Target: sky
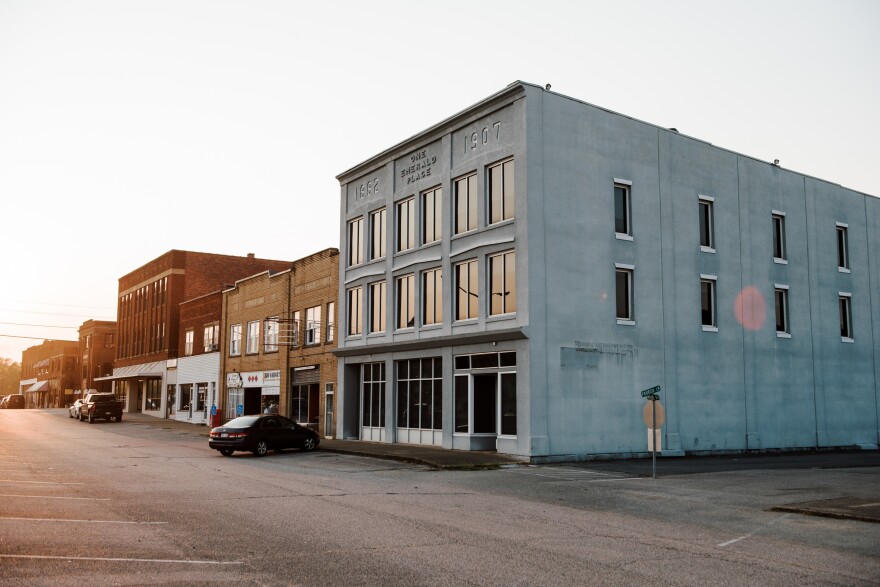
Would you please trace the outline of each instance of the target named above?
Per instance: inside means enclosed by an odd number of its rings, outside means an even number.
[[[874,195],[880,195],[880,3],[873,0],[566,1],[470,0],[419,1],[47,0],[0,0],[0,356],[21,362],[21,351],[46,339],[77,340],[77,329],[86,319],[114,320],[119,278],[171,249],[294,260],[328,247],[339,247],[340,173],[517,81],[551,85],[553,91],[713,143],[722,147]]]

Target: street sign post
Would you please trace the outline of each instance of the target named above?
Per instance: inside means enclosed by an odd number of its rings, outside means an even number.
[[[641,391],[641,396],[652,403],[649,411],[647,403],[643,410],[643,418],[646,424],[650,429],[649,433],[650,437],[649,449],[652,454],[652,470],[653,478],[656,478],[656,455],[658,442],[657,441],[657,426],[662,425],[665,420],[665,414],[662,405],[658,404],[661,388],[659,385]]]
[[[643,390],[641,393],[641,396],[647,398],[652,395],[658,395],[661,390],[661,386],[656,386],[651,388]]]

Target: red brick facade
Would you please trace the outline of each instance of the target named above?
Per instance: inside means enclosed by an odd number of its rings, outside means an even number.
[[[113,369],[113,364],[116,354],[116,341],[117,323],[113,321],[88,320],[79,327],[79,381],[76,389],[83,390],[95,389],[100,392],[112,392],[112,385],[111,381],[95,381],[96,378],[112,375]]]
[[[78,358],[79,348],[78,341],[48,340],[39,345],[28,348],[22,354],[22,380],[36,379],[38,383],[46,381],[45,390],[28,393],[28,389],[23,389],[28,407],[63,407],[72,402],[74,389],[78,389]]]

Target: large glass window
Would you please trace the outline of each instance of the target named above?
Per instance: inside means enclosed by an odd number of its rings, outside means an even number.
[[[479,298],[478,289],[477,260],[471,260],[455,265],[456,305],[456,320],[463,320],[477,318],[478,314]]]
[[[615,231],[616,235],[632,236],[631,217],[631,186],[623,183],[614,183],[614,190],[615,220]]]
[[[263,339],[264,351],[269,352],[274,352],[278,350],[278,316],[266,318],[264,325]]]
[[[442,235],[442,188],[438,188],[422,193],[422,229],[423,243],[430,243],[441,239]]]
[[[714,229],[714,200],[706,196],[700,196],[699,201],[699,220],[700,242],[701,248],[708,250],[714,250],[715,246]]]
[[[415,278],[413,273],[396,278],[396,293],[397,307],[396,328],[400,329],[414,327],[415,297]]]
[[[478,208],[477,185],[477,177],[475,173],[471,175],[454,181],[455,211],[455,215],[454,234],[460,234],[477,228],[477,212]]]
[[[385,363],[367,363],[362,366],[362,377],[363,385],[362,424],[366,427],[385,427]]]
[[[151,379],[146,381],[146,404],[144,409],[148,411],[156,411],[161,409],[161,380],[157,379]]]
[[[455,432],[461,434],[497,434],[515,436],[517,429],[516,371],[516,352],[486,353],[472,355],[459,355],[455,357],[454,398],[454,420]]]
[[[370,284],[370,333],[385,332],[386,328],[386,282],[383,281]]]
[[[364,262],[363,251],[363,217],[350,221],[348,225],[348,241],[349,251],[348,262],[349,266],[359,265]]]
[[[786,260],[785,232],[785,215],[778,212],[772,213],[773,239],[773,256],[775,260]]]
[[[514,185],[514,163],[512,159],[490,167],[488,175],[489,189],[489,208],[490,224],[514,218],[514,200],[515,194]]]
[[[442,364],[440,358],[426,358],[396,362],[397,376],[397,427],[402,428],[427,429],[442,429]]]
[[[409,250],[415,246],[415,198],[409,198],[397,204],[397,252]]]
[[[219,324],[212,324],[204,326],[204,334],[203,338],[204,346],[204,352],[209,352],[218,350],[219,340]]]
[[[192,399],[192,394],[193,384],[184,384],[180,386],[180,411],[190,411],[192,407],[191,405]]]
[[[442,268],[435,269],[424,271],[422,275],[422,294],[423,298],[422,311],[422,320],[424,325],[437,324],[442,323]]]
[[[320,330],[321,326],[321,306],[317,306],[306,309],[306,317],[305,344],[309,345],[313,344],[317,344],[321,342]]]
[[[371,246],[370,255],[371,259],[378,259],[386,256],[386,210],[384,208],[375,212],[371,213],[370,217],[371,239]]]
[[[230,341],[229,354],[232,356],[237,356],[241,354],[241,348],[242,326],[241,324],[233,324],[230,329]]]
[[[259,321],[249,321],[247,324],[247,330],[246,353],[249,354],[256,354],[259,350]]]
[[[489,257],[491,303],[490,308],[490,315],[496,315],[512,313],[516,312],[515,253],[512,251]]]
[[[363,291],[361,287],[348,289],[348,310],[347,314],[348,326],[348,336],[356,336],[362,334]]]

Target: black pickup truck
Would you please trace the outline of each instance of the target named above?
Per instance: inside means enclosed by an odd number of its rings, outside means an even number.
[[[79,413],[79,420],[82,421],[88,420],[91,424],[97,419],[101,419],[110,420],[111,418],[118,422],[122,422],[123,402],[117,399],[113,393],[92,393],[87,395],[81,406]]]

